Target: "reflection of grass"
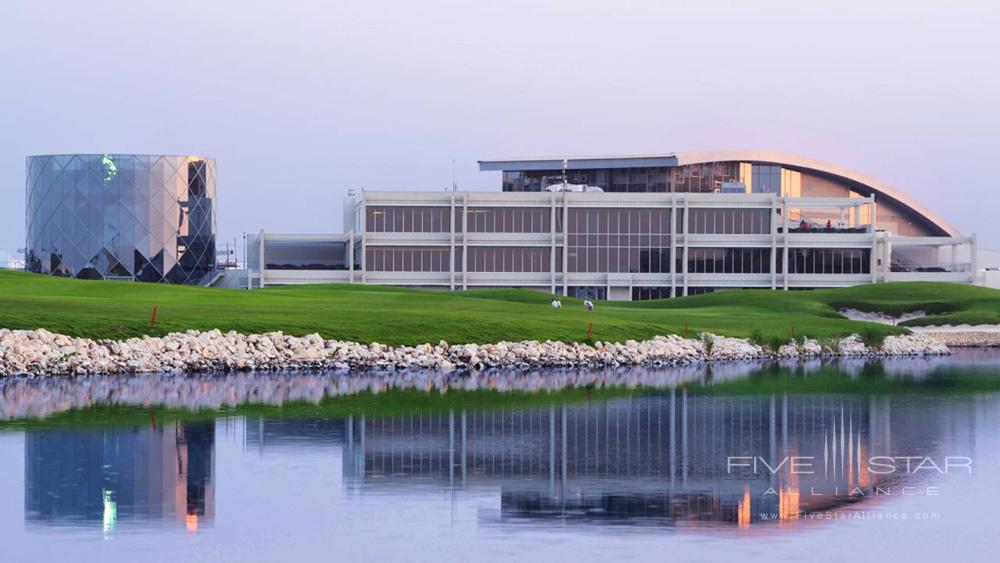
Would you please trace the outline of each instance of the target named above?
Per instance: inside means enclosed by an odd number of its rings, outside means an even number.
[[[102,338],[121,338],[147,334],[152,307],[157,306],[156,335],[171,331],[220,329],[249,333],[279,330],[298,335],[316,332],[327,338],[394,344],[489,342],[523,339],[585,341],[589,324],[593,323],[593,340],[611,341],[647,338],[660,334],[707,331],[728,336],[754,337],[761,342],[782,342],[801,335],[829,338],[867,330],[873,340],[904,330],[896,327],[847,320],[836,311],[841,307],[897,312],[921,309],[944,314],[932,320],[1000,322],[1000,291],[958,284],[928,283],[875,284],[841,289],[792,292],[761,290],[729,291],[684,298],[637,302],[600,302],[593,312],[587,312],[579,299],[563,298],[564,308],[554,312],[549,305],[552,296],[531,290],[502,289],[452,292],[355,285],[317,285],[274,287],[258,291],[66,279],[25,273],[0,271],[0,328],[44,328],[69,335]]]
[[[839,370],[836,364],[828,364],[807,373],[800,366],[792,370],[778,365],[769,365],[745,378],[714,383],[710,380],[704,385],[688,385],[688,393],[720,395],[766,395],[778,393],[799,394],[903,394],[907,393],[962,394],[1000,391],[1000,376],[995,369],[970,367],[957,368],[953,366],[942,367],[931,370],[927,375],[919,378],[904,377],[887,374],[880,363],[868,363],[854,376]]]
[[[438,413],[454,410],[533,409],[551,406],[603,401],[640,394],[661,392],[666,389],[612,387],[598,388],[573,388],[557,391],[528,392],[472,391],[452,390],[446,391],[390,390],[378,394],[369,392],[327,398],[317,403],[291,402],[281,406],[250,404],[213,410],[156,407],[104,406],[64,412],[42,419],[0,422],[0,430],[121,427],[140,427],[150,425],[154,419],[159,423],[178,421],[183,422],[240,416],[270,418],[337,418],[352,415],[377,416]],[[864,364],[854,376],[840,370],[835,362],[805,373],[801,365],[791,369],[775,364],[766,365],[742,379],[712,382],[710,365],[706,384],[692,383],[682,386],[692,395],[743,396],[782,394],[864,394],[873,395],[932,394],[945,395],[1000,392],[1000,374],[993,368],[943,366],[932,370],[922,378],[909,378],[888,374],[879,362]]]
[[[280,406],[252,404],[216,409],[195,409],[129,406],[104,406],[68,411],[45,418],[0,422],[0,431],[9,430],[54,428],[148,426],[155,419],[158,423],[174,421],[192,421],[241,416],[271,418],[335,418],[361,414],[375,416],[436,413],[454,410],[529,409],[557,405],[585,403],[590,400],[601,401],[629,395],[636,391],[623,387],[575,388],[548,392],[450,391],[443,393],[437,391],[391,390],[376,394],[369,392],[326,398],[317,403],[291,402]]]

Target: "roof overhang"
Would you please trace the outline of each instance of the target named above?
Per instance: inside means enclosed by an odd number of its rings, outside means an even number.
[[[526,171],[549,170],[562,170],[565,161],[569,170],[612,168],[659,167],[677,166],[677,155],[669,154],[568,157],[517,158],[519,159],[483,160],[477,161],[481,171],[498,171],[511,170]]]

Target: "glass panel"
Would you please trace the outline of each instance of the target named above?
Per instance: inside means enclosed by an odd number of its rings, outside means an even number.
[[[189,156],[100,155],[31,156],[28,161],[27,266],[31,271],[91,278],[123,278],[154,282],[197,283],[215,267],[215,196],[214,161]],[[164,270],[164,256],[171,258]]]

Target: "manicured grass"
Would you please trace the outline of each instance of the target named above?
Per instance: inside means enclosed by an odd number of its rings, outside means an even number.
[[[327,338],[393,344],[490,342],[522,339],[584,341],[589,323],[593,323],[593,340],[620,341],[670,333],[695,335],[701,331],[740,337],[757,335],[765,339],[786,339],[793,335],[826,338],[861,332],[882,335],[903,331],[899,328],[850,321],[837,314],[838,307],[895,311],[930,310],[941,314],[919,322],[1000,322],[1000,291],[962,285],[925,283],[885,284],[833,290],[788,292],[761,290],[724,292],[679,299],[629,303],[598,302],[595,312],[586,312],[579,300],[564,298],[561,310],[550,309],[551,295],[525,290],[489,290],[451,292],[357,285],[322,285],[278,287],[252,291],[120,282],[84,281],[0,270],[0,328],[42,328],[71,335],[98,338],[118,338],[191,329],[255,333],[279,330],[298,335],[316,332]],[[153,305],[158,309],[155,329],[150,332],[149,323]]]

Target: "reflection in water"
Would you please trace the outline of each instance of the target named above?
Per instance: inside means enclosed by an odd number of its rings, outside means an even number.
[[[148,428],[85,430],[28,431],[25,436],[25,519],[28,523],[87,525],[100,523],[106,533],[111,533],[119,524],[135,520],[156,520],[173,521],[193,532],[214,518],[214,465],[215,421],[156,426],[155,420]]]
[[[189,409],[231,407],[249,403],[278,406],[297,401],[315,403],[330,398],[392,390],[520,391],[525,392],[555,391],[571,388],[639,387],[670,388],[686,384],[718,384],[782,372],[799,376],[832,373],[857,379],[864,376],[917,381],[958,368],[1000,367],[1000,356],[990,351],[961,350],[955,357],[869,358],[842,358],[830,361],[815,359],[799,362],[793,360],[775,363],[743,362],[703,364],[664,368],[639,367],[588,369],[491,370],[482,372],[391,371],[385,372],[245,372],[209,375],[201,374],[157,374],[93,376],[82,378],[0,378],[0,421],[45,417],[69,410],[100,406],[158,406]]]
[[[891,473],[871,463],[872,458],[895,460],[902,456],[932,459],[938,468],[946,456],[975,458],[976,411],[997,410],[995,387],[954,387],[964,380],[967,365],[987,366],[995,381],[996,356],[970,359],[855,360],[824,363],[701,365],[679,369],[571,370],[484,373],[464,376],[409,372],[386,374],[235,374],[207,377],[156,377],[13,380],[0,383],[0,415],[6,417],[103,405],[182,406],[277,404],[299,399],[330,405],[323,398],[390,389],[554,389],[619,385],[646,388],[603,401],[597,393],[577,403],[539,402],[527,394],[520,403],[491,404],[492,395],[455,395],[455,400],[428,408],[370,400],[347,410],[321,408],[296,418],[272,409],[264,416],[239,416],[239,410],[217,421],[157,421],[151,409],[150,419],[118,418],[122,409],[83,410],[56,424],[24,424],[24,520],[30,524],[102,527],[107,534],[134,522],[195,530],[215,520],[215,468],[217,424],[242,433],[235,456],[246,464],[249,452],[271,453],[291,463],[276,479],[295,482],[299,470],[328,456],[341,462],[337,491],[347,498],[373,497],[419,506],[431,499],[492,498],[497,502],[476,505],[475,524],[493,529],[545,529],[566,524],[781,529],[807,514],[878,507],[900,498],[906,489],[917,495],[944,480],[933,468],[913,471],[896,462]],[[92,427],[73,427],[75,417]]]
[[[938,403],[931,397],[894,409],[891,396],[831,395],[735,396],[691,395],[681,389],[590,404],[532,409],[459,410],[445,413],[311,420],[247,420],[247,445],[261,450],[343,442],[343,473],[347,487],[357,492],[390,491],[400,495],[414,494],[429,487],[450,489],[500,489],[500,513],[482,512],[481,521],[508,523],[554,519],[564,522],[678,525],[730,524],[745,527],[764,521],[788,521],[804,513],[828,511],[854,503],[902,494],[903,485],[916,493],[934,470],[906,472],[902,464],[891,474],[873,473],[868,459],[874,456],[921,456],[941,460],[943,455],[972,457],[970,442],[953,439],[967,431],[955,404]],[[813,461],[812,471],[791,471],[792,459]],[[733,463],[757,466],[727,466],[729,456],[740,457]],[[952,421],[946,429],[940,423],[943,418]],[[971,399],[959,408],[973,408]]]

